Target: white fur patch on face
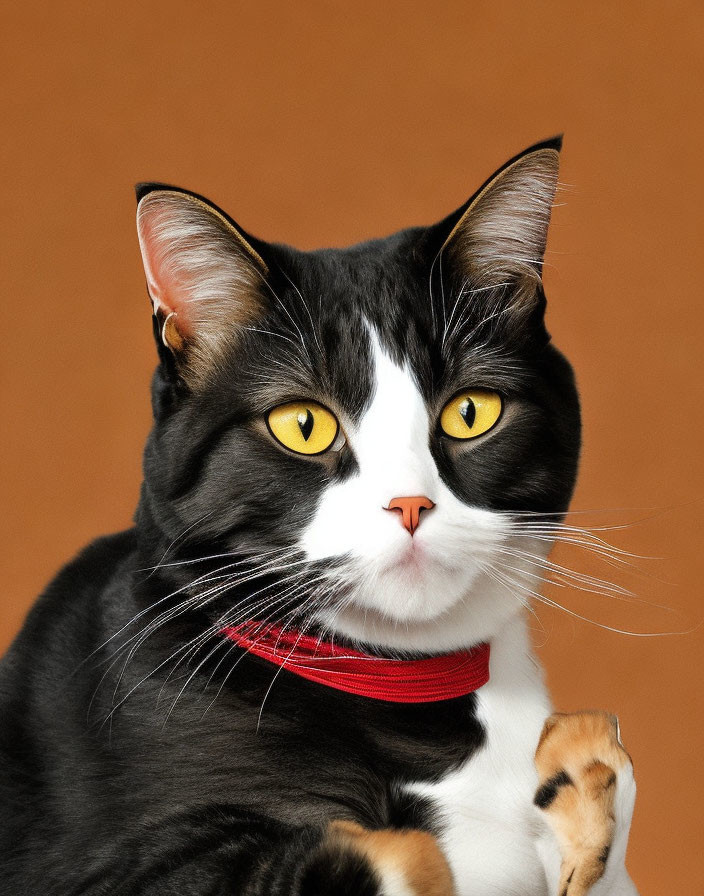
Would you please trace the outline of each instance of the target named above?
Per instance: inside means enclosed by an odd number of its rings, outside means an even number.
[[[342,483],[331,485],[322,496],[313,518],[301,536],[301,546],[309,560],[338,559],[331,574],[331,586],[341,585],[347,598],[344,606],[321,620],[338,631],[359,640],[412,649],[449,649],[488,639],[522,604],[486,573],[486,563],[507,539],[505,520],[500,514],[470,506],[459,500],[442,481],[428,444],[434,426],[411,370],[395,365],[372,332],[375,388],[371,404],[357,426],[346,434],[358,465],[358,472]],[[413,537],[401,524],[400,515],[385,509],[393,498],[426,495],[436,506],[424,512]]]

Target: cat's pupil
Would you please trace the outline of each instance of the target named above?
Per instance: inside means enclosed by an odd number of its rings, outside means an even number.
[[[297,419],[301,433],[305,441],[308,441],[314,425],[314,419],[313,415],[309,409],[304,410],[306,411],[298,414]]]
[[[468,428],[472,427],[476,418],[476,408],[474,403],[471,399],[467,398],[461,404],[459,408],[459,412]]]

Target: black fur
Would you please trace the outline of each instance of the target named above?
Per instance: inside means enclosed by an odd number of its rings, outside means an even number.
[[[535,805],[541,809],[547,809],[554,801],[557,796],[559,789],[565,786],[574,786],[574,783],[566,771],[562,770],[542,784],[538,789],[535,795],[534,800]]]
[[[448,397],[470,382],[500,391],[522,422],[472,449],[471,460],[436,432],[430,447],[444,481],[461,499],[486,508],[551,514],[565,510],[574,483],[579,441],[579,413],[573,377],[566,361],[550,343],[543,321],[544,298],[541,289],[520,318],[482,328],[486,300],[478,299],[443,351],[443,324],[464,278],[461,271],[441,270],[433,261],[465,207],[435,227],[414,229],[348,249],[304,252],[247,238],[268,264],[271,295],[259,331],[240,334],[226,361],[201,389],[190,389],[155,329],[161,360],[152,388],[155,423],[145,450],[143,488],[133,530],[94,542],[58,575],[34,608],[0,667],[0,851],[5,893],[109,894],[376,894],[379,882],[366,862],[325,842],[325,826],[333,819],[350,819],[372,828],[414,826],[432,830],[432,812],[403,791],[403,782],[438,778],[482,747],[485,733],[475,715],[474,695],[440,703],[404,705],[371,700],[320,687],[282,671],[271,688],[275,669],[212,634],[187,655],[173,652],[201,634],[231,603],[276,595],[278,573],[265,575],[256,562],[262,551],[289,548],[327,483],[349,476],[357,463],[348,448],[332,458],[304,459],[281,450],[255,425],[273,404],[303,396],[326,396],[355,421],[371,400],[370,342],[363,318],[373,322],[392,356],[411,363],[429,407],[439,410]],[[197,601],[179,613],[179,603],[203,590],[194,580],[214,573],[223,561],[213,556],[232,551],[252,576],[246,586],[235,586],[205,607]],[[155,623],[148,638],[129,642],[147,623]],[[272,363],[285,346],[287,370]],[[477,340],[460,350],[461,337],[472,331]],[[507,287],[491,301],[511,300]]]

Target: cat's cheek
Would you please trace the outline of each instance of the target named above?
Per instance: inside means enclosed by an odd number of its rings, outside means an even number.
[[[354,477],[341,484],[331,485],[323,493],[309,523],[301,534],[299,543],[309,560],[319,560],[342,557],[364,560],[377,559],[381,553],[390,562],[407,547],[409,537],[393,515],[383,512],[382,501],[375,501],[364,489],[358,477]]]

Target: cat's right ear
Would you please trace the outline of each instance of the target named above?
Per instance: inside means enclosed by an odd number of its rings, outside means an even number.
[[[139,184],[137,188],[137,228],[149,295],[152,302],[158,338],[171,357],[182,378],[190,385],[201,381],[216,367],[223,354],[237,337],[238,331],[261,315],[263,310],[262,288],[268,272],[264,260],[246,237],[229,217],[203,197],[177,188],[159,184]]]

